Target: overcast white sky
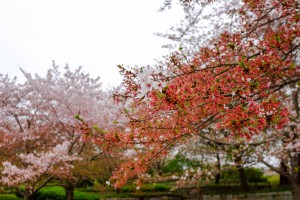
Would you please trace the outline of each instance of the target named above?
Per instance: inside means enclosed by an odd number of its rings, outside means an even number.
[[[22,81],[20,67],[29,72],[44,75],[54,59],[58,65],[63,66],[67,63],[73,69],[79,66],[83,66],[83,70],[93,76],[100,76],[105,87],[109,85],[116,85],[120,83],[120,79],[116,65],[118,64],[133,65],[142,65],[153,64],[155,59],[161,57],[167,53],[167,50],[160,47],[168,41],[153,35],[154,32],[164,32],[173,25],[179,22],[183,16],[180,7],[175,7],[171,10],[162,13],[158,11],[164,0],[25,0],[0,0],[0,73],[5,74],[9,74],[11,77],[16,76]]]

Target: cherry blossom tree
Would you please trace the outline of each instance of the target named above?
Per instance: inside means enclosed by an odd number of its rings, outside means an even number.
[[[280,165],[278,168],[271,163],[266,161],[265,157],[261,156],[257,158],[267,166],[274,170],[276,172],[280,174],[280,182],[282,185],[291,184],[295,187],[297,183],[297,178],[299,177],[299,173],[297,169],[299,166],[298,158],[299,150],[299,135],[298,131],[299,129],[298,125],[299,119],[299,88],[298,83],[292,85],[281,92],[280,99],[283,103],[289,110],[289,120],[284,129],[272,133],[277,137],[276,144],[272,145],[272,151],[269,155],[276,158],[280,161]]]
[[[123,184],[126,180],[146,171],[147,167],[154,158],[162,154],[175,145],[188,140],[196,135],[211,140],[234,145],[242,144],[249,145],[267,142],[266,138],[277,130],[282,129],[289,120],[288,110],[280,98],[280,91],[286,87],[299,81],[299,34],[299,1],[295,0],[280,1],[276,0],[243,0],[232,10],[228,8],[227,13],[232,13],[236,19],[237,29],[229,30],[223,29],[205,45],[200,46],[192,54],[184,51],[173,52],[162,65],[151,67],[133,68],[129,69],[119,65],[121,73],[124,77],[124,91],[114,95],[117,101],[125,103],[127,120],[123,123],[128,127],[122,131],[117,130],[105,135],[94,134],[98,144],[102,147],[108,141],[113,142],[118,146],[136,150],[136,157],[124,163],[114,175],[115,184],[116,188]],[[210,127],[219,130],[218,139],[203,134],[203,130]],[[293,199],[299,199],[300,187],[299,181],[293,181]],[[294,155],[298,158],[299,152]]]
[[[78,166],[84,167],[90,165],[100,159],[103,152],[98,146],[92,143],[85,143],[82,138],[81,130],[78,126],[79,122],[75,116],[84,118],[86,123],[95,124],[99,127],[108,129],[116,126],[113,122],[114,117],[117,116],[118,109],[109,93],[102,90],[99,78],[92,78],[87,74],[83,73],[80,67],[73,71],[67,66],[62,70],[53,63],[53,67],[48,70],[46,77],[41,77],[37,75],[33,76],[29,73],[22,71],[27,80],[24,84],[13,85],[17,94],[10,92],[12,100],[12,104],[3,106],[2,111],[7,113],[7,114],[1,127],[5,130],[6,137],[10,136],[13,140],[9,143],[1,143],[8,148],[11,144],[16,147],[17,151],[12,151],[13,155],[13,160],[9,159],[2,163],[3,167],[2,174],[2,183],[11,186],[16,186],[25,185],[24,199],[29,198],[33,195],[50,180],[54,178],[59,179],[66,192],[67,199],[73,199],[73,193],[76,186],[80,181],[89,176],[89,172],[81,170]],[[36,185],[43,178],[44,183]],[[2,98],[3,104],[8,99]],[[7,83],[3,83],[3,87],[7,87]]]
[[[15,188],[24,196],[24,199],[28,199],[32,196],[51,179],[48,173],[61,161],[58,156],[61,149],[66,145],[60,146],[56,146],[52,139],[49,130],[56,129],[53,123],[49,123],[46,125],[48,118],[43,106],[43,101],[38,101],[41,99],[34,100],[36,94],[25,85],[17,84],[15,79],[11,80],[6,76],[1,76],[1,109],[0,111],[2,116],[1,121],[1,129],[2,137],[1,146],[3,170],[1,170],[2,178],[1,182],[6,185],[13,186],[24,184],[25,190],[23,191],[19,190],[19,186]],[[37,165],[42,165],[38,170]],[[49,147],[55,147],[51,151]],[[36,162],[32,161],[36,158]],[[66,158],[64,155],[62,158]]]
[[[185,16],[178,25],[171,27],[167,32],[163,33],[155,33],[159,36],[167,39],[172,42],[164,45],[162,47],[167,48],[172,51],[180,49],[184,49],[185,52],[189,52],[190,55],[198,51],[200,46],[204,46],[211,42],[214,44],[212,40],[220,35],[225,30],[231,33],[235,32],[240,29],[239,18],[234,15],[234,11],[242,5],[242,1],[238,0],[231,0],[227,1],[217,0],[212,1],[208,0],[209,1],[179,1],[183,7]],[[168,8],[171,8],[173,1],[171,0],[166,0],[161,10],[164,11]]]
[[[185,17],[178,26],[172,27],[168,33],[158,33],[158,35],[169,39],[173,42],[172,44],[164,45],[172,50],[185,48],[183,49],[188,52],[189,55],[196,53],[200,46],[214,43],[213,39],[217,37],[222,31],[233,32],[240,30],[240,24],[241,20],[235,15],[238,7],[242,5],[243,1],[214,1],[214,4],[210,1],[180,1],[184,8],[186,15]],[[288,131],[278,132],[276,134],[268,135],[268,138],[264,137],[266,142],[262,142],[260,147],[258,147],[256,142],[255,148],[261,153],[251,155],[253,161],[260,162],[262,157],[268,155],[272,157],[276,155],[280,155],[281,162],[280,163],[282,170],[277,169],[273,165],[271,168],[276,170],[281,175],[280,182],[286,184],[291,182],[292,178],[290,175],[286,176],[289,165],[288,155],[282,146],[287,139]],[[172,7],[172,1],[165,0],[165,7]],[[267,163],[265,159],[262,162],[271,167],[271,163]],[[295,108],[297,106],[290,106],[286,104],[286,106]],[[285,94],[281,93],[280,96],[286,96]],[[275,152],[272,145],[277,149]],[[291,102],[286,99],[282,101]],[[288,117],[291,119],[295,119],[295,117]],[[293,113],[293,109],[289,109]],[[285,173],[280,173],[282,171]]]

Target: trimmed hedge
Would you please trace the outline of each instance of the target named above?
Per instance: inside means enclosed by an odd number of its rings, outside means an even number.
[[[46,187],[41,189],[38,193],[34,200],[43,200],[47,199],[56,200],[65,200],[65,192],[63,187],[57,186],[49,186],[51,187]],[[74,200],[83,200],[81,199],[90,200],[99,200],[100,196],[99,194],[95,193],[86,192],[74,190]]]
[[[22,200],[15,195],[15,194],[0,194],[0,199],[3,200]]]
[[[145,184],[139,189],[137,189],[137,186],[135,185],[131,185],[123,186],[121,190],[123,192],[134,192],[138,190],[139,190],[143,192],[168,192],[172,187],[168,185],[162,184],[157,184],[153,183],[155,184]]]

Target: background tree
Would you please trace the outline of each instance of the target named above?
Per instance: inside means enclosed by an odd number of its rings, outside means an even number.
[[[298,124],[299,120],[299,88],[298,83],[291,85],[281,92],[280,98],[284,105],[288,108],[289,112],[289,121],[286,125],[284,129],[279,131],[275,133],[279,139],[278,140],[276,145],[273,145],[273,151],[271,155],[276,158],[281,162],[279,167],[275,166],[261,158],[262,163],[274,170],[276,172],[280,174],[280,185],[284,186],[292,184],[294,188],[299,178],[298,170],[297,169],[299,166],[299,132],[299,128]]]
[[[62,176],[70,169],[70,165],[66,164],[58,169],[62,162],[74,160],[74,158],[65,153],[67,141],[58,145],[53,138],[50,132],[57,131],[55,124],[49,120],[48,112],[45,106],[44,101],[38,98],[36,91],[30,89],[28,84],[18,85],[15,79],[11,80],[6,76],[2,76],[1,83],[1,113],[3,117],[1,121],[2,140],[1,147],[3,165],[2,176],[2,183],[12,186],[24,185],[25,189],[24,191],[19,190],[19,186],[15,188],[23,195],[25,199],[30,199],[42,187],[51,179],[51,175],[55,173]]]
[[[239,31],[242,26],[240,26],[241,21],[236,14],[243,2],[238,0],[224,1],[201,1],[193,0],[189,1],[182,0],[178,1],[184,6],[185,16],[179,25],[173,27],[166,33],[158,33],[159,36],[169,39],[172,43],[164,46],[168,48],[172,51],[178,49],[183,49],[190,56],[196,54],[200,46],[206,46],[209,44],[214,44],[214,39],[222,32],[226,31],[232,33]],[[288,174],[288,168],[290,167],[288,159],[281,157],[281,168],[284,173],[280,173],[280,185],[284,185],[289,184],[291,180],[284,174]],[[277,135],[277,137],[268,138],[267,140],[276,146],[281,145],[280,140],[275,144],[276,139],[281,138],[284,140],[285,136],[281,136]],[[170,8],[175,1],[170,0],[166,0],[163,9]],[[267,148],[259,148],[260,150],[268,152],[270,149],[269,144]],[[256,162],[260,162],[260,160],[256,158]],[[270,162],[265,164],[270,166]],[[276,23],[282,23],[278,21],[275,21]]]
[[[11,135],[12,140],[11,143],[2,143],[8,147],[12,146],[16,147],[11,158],[19,160],[8,160],[3,162],[2,183],[12,186],[26,185],[24,196],[25,199],[33,195],[52,178],[59,179],[66,191],[67,199],[73,199],[73,194],[75,186],[82,180],[90,176],[90,172],[82,170],[80,167],[88,167],[101,158],[102,150],[96,144],[83,142],[81,131],[78,126],[79,121],[74,117],[79,115],[83,117],[88,124],[96,124],[100,127],[109,128],[113,126],[113,117],[117,116],[118,108],[114,103],[107,92],[102,91],[98,78],[94,79],[89,77],[89,75],[82,72],[80,67],[74,71],[67,67],[62,71],[54,64],[52,68],[48,70],[46,77],[34,76],[23,71],[27,80],[24,84],[15,85],[16,94],[12,93],[12,103],[3,107],[2,111],[7,113],[5,119],[7,120],[1,125],[7,136]],[[45,181],[37,186],[41,179]],[[27,179],[22,178],[25,172]],[[1,100],[5,102],[7,98]]]

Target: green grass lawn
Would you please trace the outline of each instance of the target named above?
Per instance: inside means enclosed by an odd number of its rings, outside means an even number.
[[[74,196],[74,200],[83,200],[81,199],[90,200],[98,200],[101,198],[125,197],[133,196],[131,195],[136,192],[136,185],[130,184],[125,186],[121,190],[122,192],[118,194],[114,191],[108,191],[102,194],[81,188],[75,189]],[[65,191],[63,187],[59,186],[47,186],[40,190],[37,200],[49,199],[54,200],[65,200]],[[138,191],[144,193],[164,192],[168,192],[171,188],[170,184],[163,183],[158,184],[146,184]],[[279,175],[273,175],[266,178],[270,183],[272,187],[272,191],[276,190],[279,183]],[[0,194],[0,200],[22,200],[14,194]],[[268,192],[268,190],[264,191]]]
[[[125,187],[121,189],[121,193],[118,193],[112,190],[113,191],[107,191],[101,194],[93,191],[82,188],[75,189],[74,194],[74,200],[99,200],[100,198],[129,197],[133,195],[131,194],[136,192],[136,185],[126,185],[128,186],[123,186]],[[39,191],[39,192],[36,198],[36,200],[42,200],[46,199],[57,200],[64,200],[65,198],[65,191],[63,187],[59,186],[48,186],[43,188]],[[146,184],[138,191],[141,192],[145,192],[152,193],[159,192],[168,192],[171,187],[165,184]],[[0,194],[0,200],[21,200],[14,194]]]
[[[57,200],[64,200],[65,198],[65,192],[63,187],[57,186],[47,186],[49,187],[42,188],[40,191],[37,199],[40,200],[46,199]],[[90,200],[99,200],[100,198],[100,194],[93,192],[89,192],[79,191],[76,189],[75,188],[74,196],[74,200],[83,200],[81,199]],[[22,199],[15,196],[17,195],[13,194],[0,194],[0,199],[3,200],[20,200]]]

